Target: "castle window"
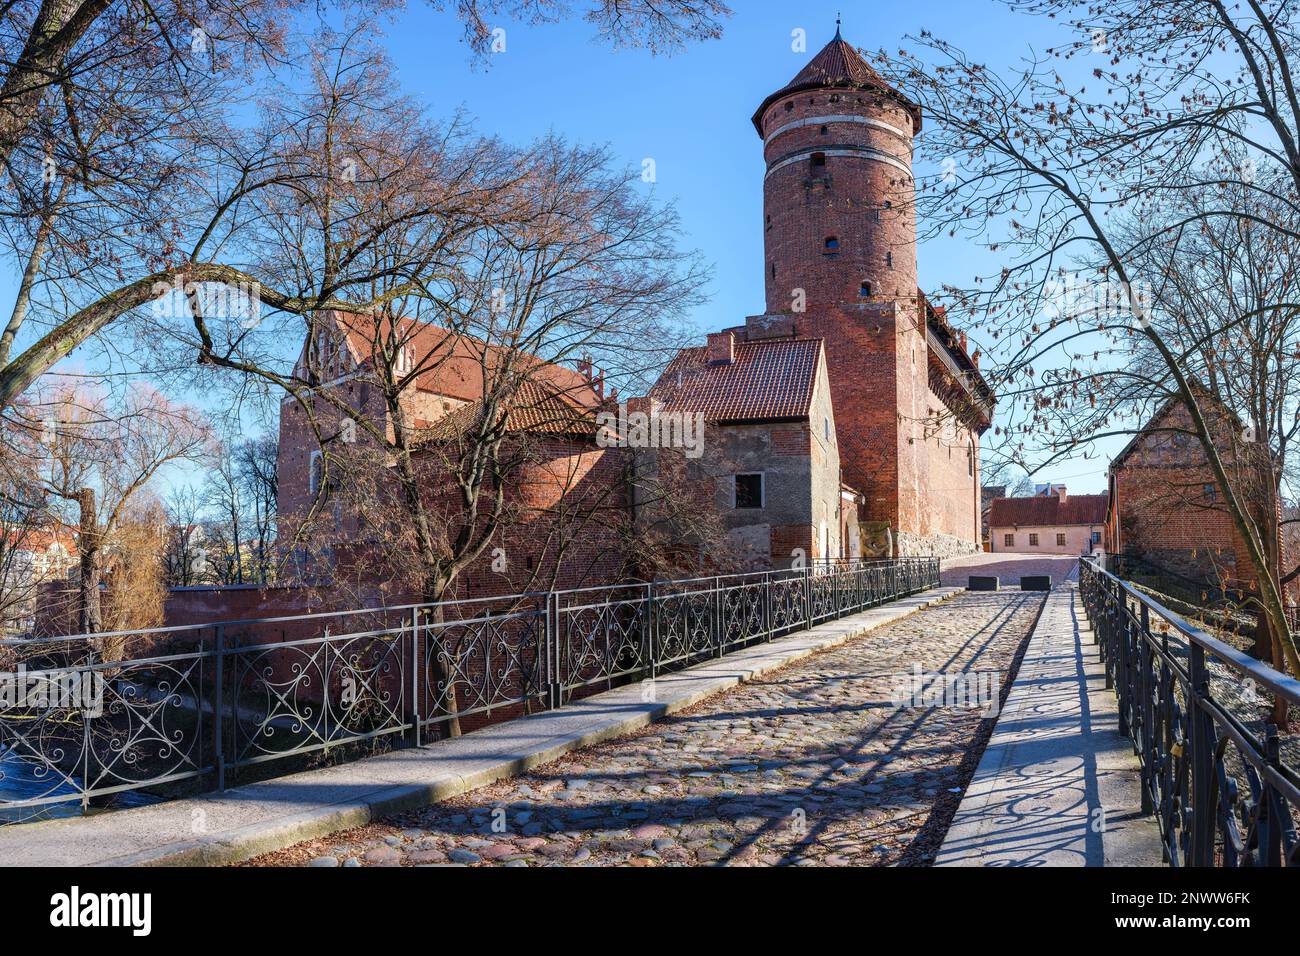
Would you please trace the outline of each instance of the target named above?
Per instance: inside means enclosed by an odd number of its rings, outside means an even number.
[[[770,214],[766,216],[766,225],[770,230],[772,223],[772,219]]]
[[[318,491],[320,487],[323,475],[323,460],[321,451],[316,450],[311,452],[309,470],[309,493],[315,495]]]
[[[863,281],[860,285],[859,294],[860,297],[868,297],[872,295],[872,288],[871,283],[867,281]]]
[[[810,158],[810,166],[814,174],[818,174],[824,172],[826,167],[826,158],[824,152],[814,152]]]
[[[738,474],[734,476],[734,508],[739,509],[761,509],[763,505],[763,473],[751,473],[749,474]]]
[[[828,126],[823,124],[820,128],[820,135],[828,135]]]
[[[776,268],[775,263],[772,263],[770,267],[770,272],[771,278],[776,279]]]
[[[881,209],[877,208],[873,210],[873,221],[877,222],[877,223],[881,222]]]
[[[892,252],[888,252],[886,255],[886,262],[887,268],[892,269],[894,265]]]
[[[1207,483],[1203,485],[1203,495],[1206,500],[1212,502],[1216,500],[1217,492],[1215,484],[1211,483]]]
[[[793,109],[794,105],[793,101],[787,101],[784,105],[785,111],[790,111]]]
[[[838,103],[840,100],[840,94],[831,94],[828,100],[832,103]]]
[[[824,241],[824,248],[826,252],[831,253],[838,252],[840,244],[838,238],[832,235],[827,237]]]

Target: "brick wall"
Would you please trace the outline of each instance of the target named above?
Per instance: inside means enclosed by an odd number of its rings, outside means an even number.
[[[896,100],[856,90],[805,90],[777,98],[761,116],[767,172],[764,182],[765,289],[768,316],[751,319],[740,333],[755,337],[782,333],[824,338],[844,480],[864,496],[863,520],[886,524],[912,547],[926,551],[930,537],[947,552],[976,549],[979,540],[978,467],[977,435],[965,429],[945,440],[929,434],[924,422],[929,409],[945,407],[929,386],[927,337],[916,285],[916,230],[911,161],[912,117]]]
[[[1198,439],[1190,433],[1191,419],[1182,403],[1174,403],[1157,415],[1119,461],[1111,467],[1110,484],[1112,498],[1106,545],[1109,552],[1141,560],[1179,576],[1213,586],[1219,582],[1249,588],[1254,575],[1249,553],[1226,508],[1222,490],[1215,478]],[[1246,481],[1245,466],[1238,472],[1234,424],[1225,416],[1209,414],[1225,466]]]

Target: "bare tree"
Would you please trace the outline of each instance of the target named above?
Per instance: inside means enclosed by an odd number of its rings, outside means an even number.
[[[65,392],[26,412],[27,446],[46,494],[61,503],[68,522],[78,527],[79,580],[76,604],[78,630],[84,634],[103,630],[105,621],[101,590],[106,566],[128,522],[142,523],[141,498],[154,478],[170,463],[198,458],[209,441],[206,426],[196,411],[173,403],[151,389],[139,385],[117,402],[96,394]],[[160,539],[157,567],[160,580],[163,543]]]
[[[258,211],[293,195],[308,196],[319,183],[310,169],[305,177],[292,143],[302,128],[282,111],[259,129],[238,128],[234,118],[251,97],[273,92],[272,82],[254,66],[292,60],[303,54],[280,21],[306,7],[295,0],[219,0],[198,12],[185,5],[137,4],[131,0],[45,0],[0,8],[0,152],[14,181],[11,254],[21,265],[23,279],[0,350],[0,409],[10,403],[65,355],[125,316],[135,316],[169,287],[193,293],[209,285],[256,295],[259,305],[307,317],[319,309],[362,305],[381,309],[387,300],[359,301],[356,293],[381,276],[360,276],[342,260],[356,260],[369,241],[331,214],[326,247],[309,250],[314,261],[305,274],[282,260],[267,269],[252,253],[266,241],[276,242]],[[728,9],[717,0],[592,0],[584,12],[606,41],[670,51],[689,41],[717,36]],[[544,0],[471,0],[454,5],[472,49],[483,55],[494,37],[489,20],[502,15],[536,22],[570,16],[569,7]],[[19,331],[35,318],[48,331],[15,355],[10,353]],[[58,268],[60,248],[75,262],[93,253],[104,269]],[[323,143],[328,167],[336,178],[339,164],[362,158],[336,155],[334,143]],[[184,310],[162,310],[168,323],[188,320]],[[389,2],[360,3],[365,12],[387,9]],[[35,294],[48,287],[48,308],[40,309]]]
[[[930,120],[923,147],[935,165],[918,198],[920,216],[932,229],[984,241],[1007,265],[970,288],[950,288],[954,310],[988,331],[984,342],[998,361],[993,373],[1003,406],[1018,405],[1018,416],[998,429],[1011,454],[1033,470],[1084,450],[1097,438],[1133,432],[1140,421],[1120,418],[1104,391],[1117,389],[1117,369],[1127,367],[1140,349],[1156,363],[1166,392],[1181,401],[1216,482],[1225,489],[1223,505],[1248,549],[1259,602],[1268,617],[1276,665],[1300,674],[1300,657],[1287,629],[1280,577],[1270,537],[1221,444],[1216,414],[1197,384],[1197,365],[1153,318],[1152,288],[1143,287],[1154,257],[1166,256],[1161,278],[1167,278],[1169,246],[1204,229],[1250,220],[1260,229],[1293,239],[1300,171],[1292,62],[1300,45],[1288,4],[1258,0],[1230,8],[1219,0],[1125,0],[1107,4],[1048,0],[1010,5],[1065,21],[1068,40],[1017,70],[993,71],[932,34],[915,38],[923,54],[890,57],[894,80],[915,92]],[[1253,312],[1215,321],[1207,347],[1225,357]],[[1274,287],[1267,308],[1276,315],[1291,305]],[[1160,227],[1133,231],[1132,222],[1159,218]],[[1085,302],[1075,301],[1070,284],[1081,286]]]

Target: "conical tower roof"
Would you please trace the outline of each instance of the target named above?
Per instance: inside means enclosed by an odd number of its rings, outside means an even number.
[[[753,123],[762,136],[761,119],[763,113],[772,102],[789,94],[803,90],[833,88],[843,88],[874,91],[883,93],[899,101],[912,114],[914,135],[921,127],[921,113],[919,107],[887,83],[853,46],[843,40],[837,27],[836,36],[785,86],[769,95],[760,105],[753,116]]]

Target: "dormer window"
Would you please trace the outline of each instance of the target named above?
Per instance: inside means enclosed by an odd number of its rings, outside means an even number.
[[[409,345],[401,345],[398,348],[394,357],[394,371],[398,374],[408,374],[412,369],[414,364],[413,359],[413,348]]]

